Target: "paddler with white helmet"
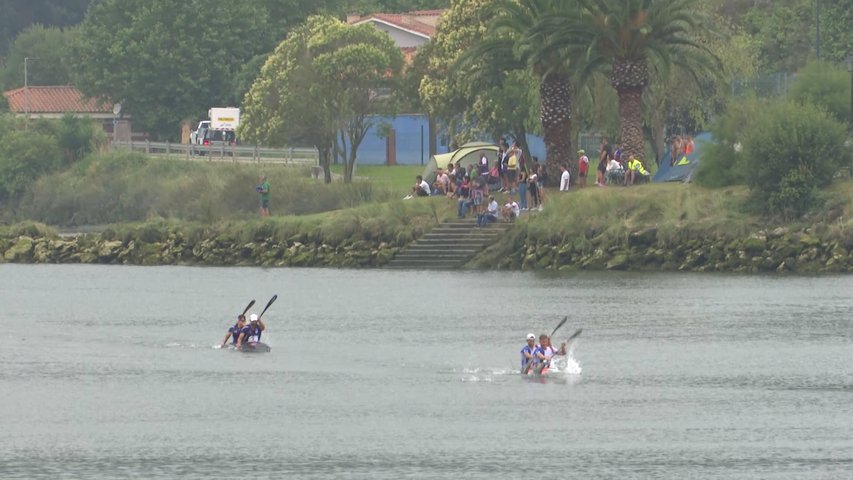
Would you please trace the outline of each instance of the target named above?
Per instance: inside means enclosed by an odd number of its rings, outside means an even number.
[[[260,342],[262,332],[265,330],[265,325],[257,314],[251,314],[249,318],[250,323],[244,327],[237,340],[236,348],[240,348],[244,342],[252,346],[253,346]]]

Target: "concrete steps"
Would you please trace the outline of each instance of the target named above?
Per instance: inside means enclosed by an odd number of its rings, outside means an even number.
[[[506,230],[510,228],[512,224],[499,222],[489,224],[483,228],[477,228],[474,218],[452,220],[441,224],[396,255],[386,267],[393,269],[455,269],[465,264],[480,251],[498,239]]]

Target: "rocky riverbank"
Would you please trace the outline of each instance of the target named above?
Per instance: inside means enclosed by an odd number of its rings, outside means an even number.
[[[495,251],[475,263],[481,266],[487,262],[503,269],[546,270],[624,270],[657,271],[734,272],[853,273],[853,235],[845,239],[821,237],[810,228],[793,231],[782,226],[769,231],[760,230],[743,238],[696,236],[674,244],[667,243],[656,228],[651,227],[631,232],[614,244],[581,237],[570,242],[527,244],[522,236],[515,238],[511,247],[496,247]],[[500,257],[499,250],[509,253]]]
[[[617,242],[585,237],[549,243],[528,243],[524,225],[519,225],[494,246],[488,249],[470,263],[470,267],[527,270],[628,270],[651,271],[841,273],[853,272],[853,236],[829,238],[819,235],[811,228],[796,230],[781,227],[768,231],[761,230],[742,238],[713,237],[696,235],[678,243],[668,243],[655,226],[629,232]],[[197,238],[173,229],[153,232],[148,228],[119,238],[112,232],[95,233],[66,237],[33,231],[0,239],[0,261],[19,263],[71,263],[157,265],[182,265],[299,267],[375,268],[387,264],[406,244],[386,241],[344,240],[336,244],[311,241],[308,237],[286,241],[277,240],[271,237],[242,241],[223,234]]]
[[[377,267],[386,264],[400,249],[385,242],[370,242],[362,240],[333,245],[323,243],[283,242],[269,240],[242,242],[225,237],[213,237],[191,242],[179,233],[171,232],[161,241],[146,241],[141,238],[122,240],[104,239],[97,233],[68,238],[22,235],[12,238],[0,239],[0,262],[21,263],[75,263],[98,264],[155,265],[265,266],[270,267],[335,267],[346,268]]]

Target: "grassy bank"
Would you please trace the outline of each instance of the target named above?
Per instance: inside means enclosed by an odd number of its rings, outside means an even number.
[[[309,168],[189,162],[177,160],[152,158],[137,154],[122,152],[92,155],[65,170],[43,176],[27,188],[20,201],[5,212],[7,221],[26,219],[61,226],[143,221],[154,218],[165,218],[196,222],[214,223],[226,219],[250,219],[258,213],[258,196],[255,189],[261,174],[267,175],[272,188],[271,210],[276,215],[303,215],[383,202],[402,197],[401,190],[380,182],[358,182],[348,185],[337,183],[325,185],[311,178]]]

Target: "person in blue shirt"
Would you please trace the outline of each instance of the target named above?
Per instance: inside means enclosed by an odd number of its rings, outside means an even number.
[[[236,345],[240,334],[246,326],[246,319],[245,315],[241,314],[237,317],[237,321],[233,326],[229,328],[228,332],[224,338],[220,348],[224,348],[227,344],[230,336],[232,344]]]
[[[521,349],[521,374],[527,374],[530,370],[537,363],[536,352],[539,347],[536,343],[536,337],[533,333],[529,333],[526,338],[528,343]]]
[[[244,327],[237,338],[236,347],[240,348],[244,342],[252,346],[253,346],[260,342],[262,332],[265,330],[265,324],[260,319],[257,314],[251,314],[249,319],[250,323]]]

